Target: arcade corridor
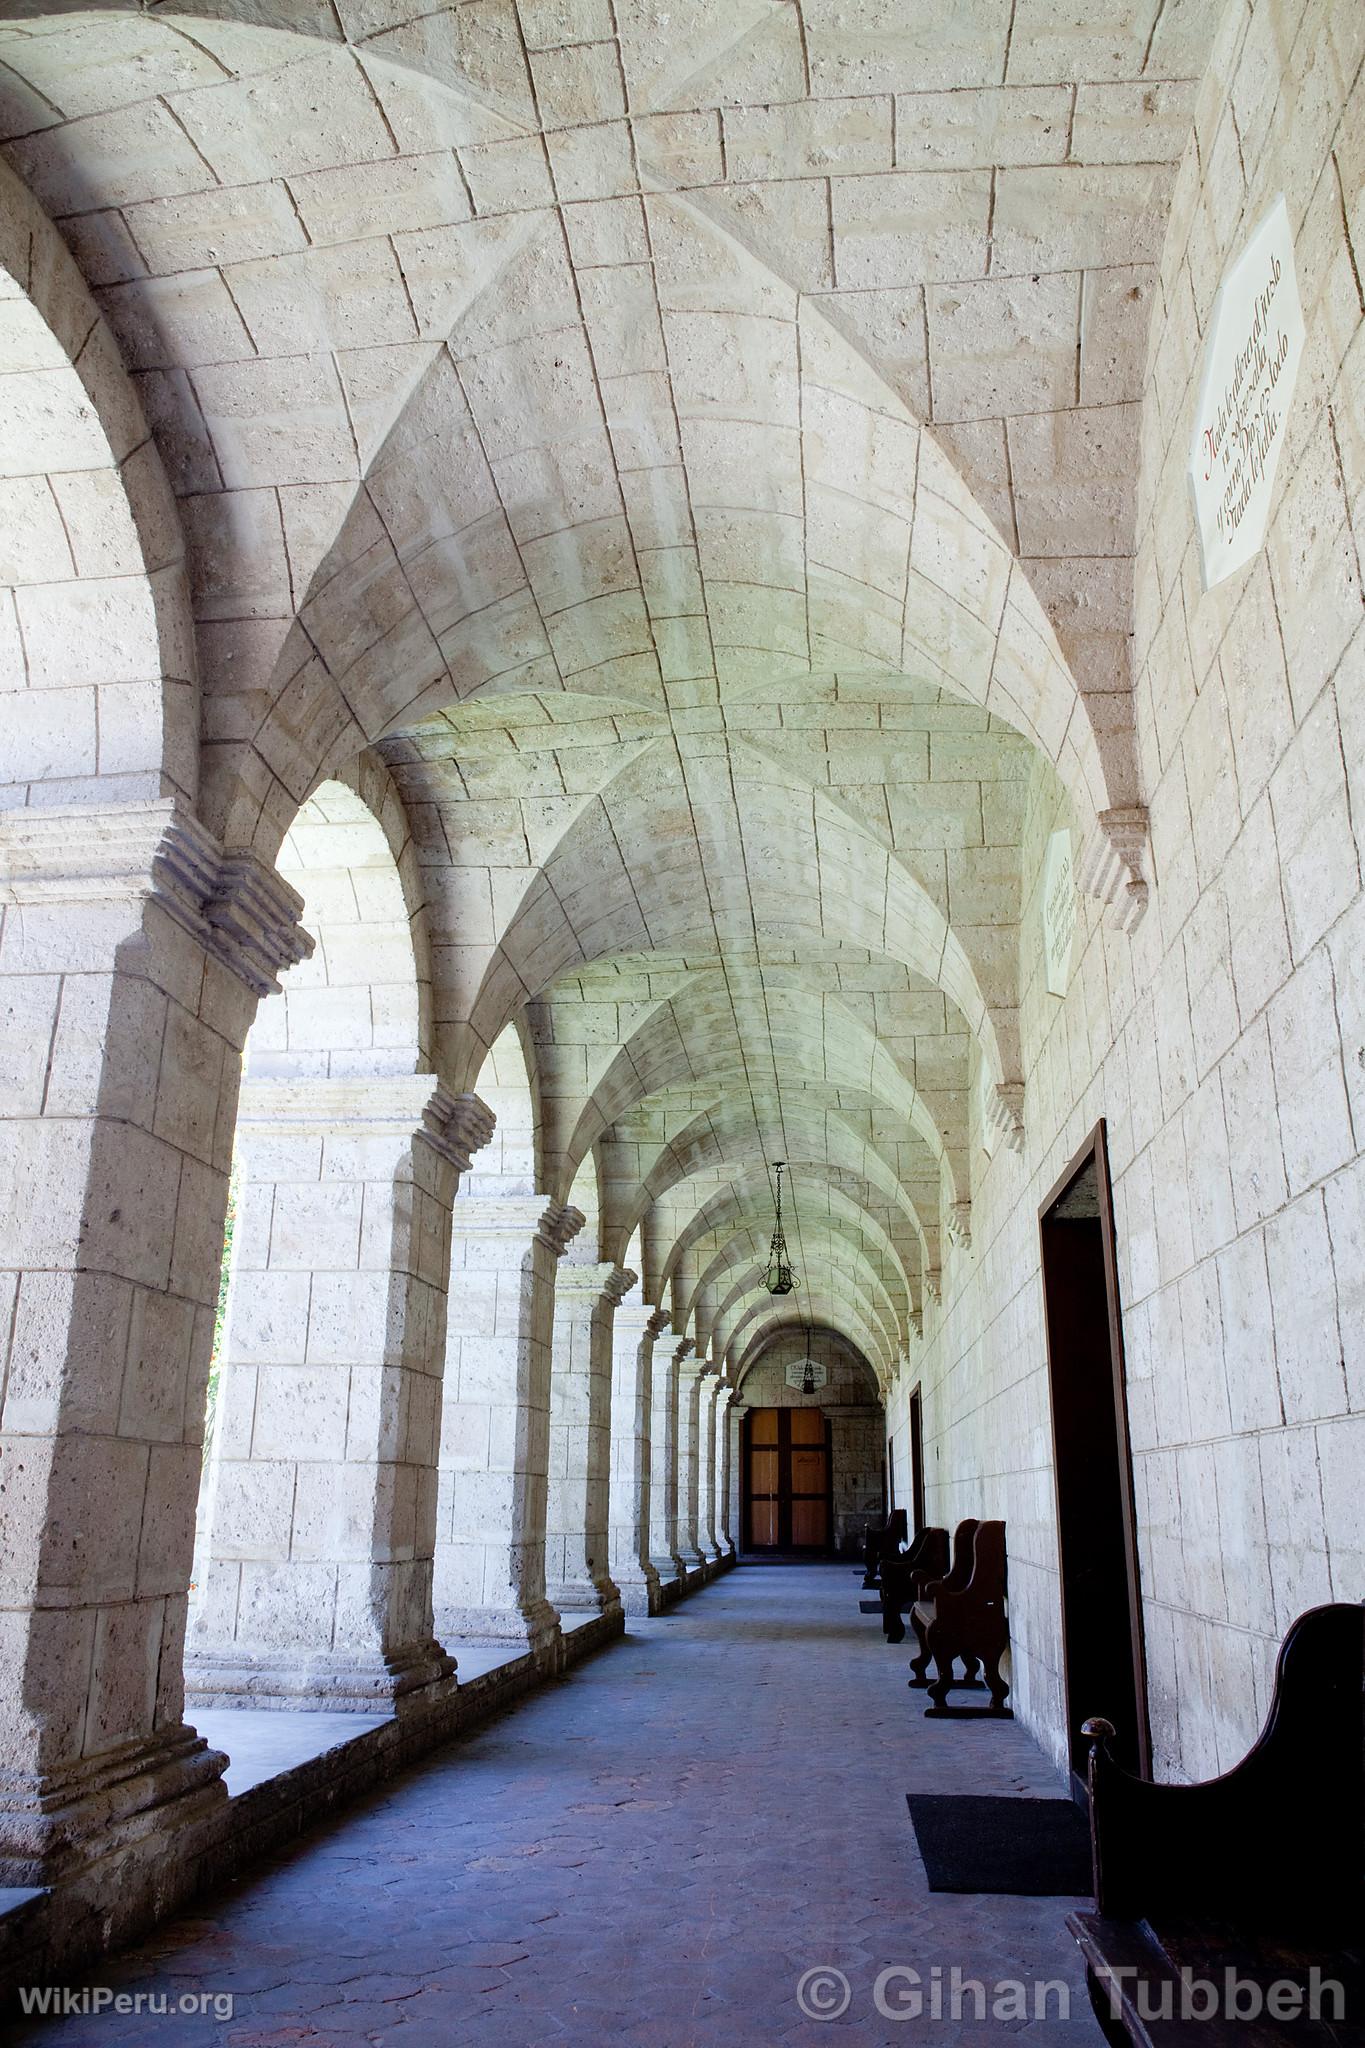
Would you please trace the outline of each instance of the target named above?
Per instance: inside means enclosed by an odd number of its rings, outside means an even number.
[[[664,1618],[630,1621],[628,1638],[269,1864],[94,1975],[117,1990],[231,1993],[232,2019],[91,2017],[33,2026],[14,2038],[46,2047],[321,2048],[353,2043],[379,2048],[596,2048],[607,2041],[648,2048],[932,2038],[947,2048],[1000,2034],[999,2025],[893,2023],[877,2016],[872,1986],[888,1964],[1001,1981],[1066,1980],[1072,2017],[1008,2030],[1027,2043],[1097,2042],[1061,1900],[929,1895],[904,1802],[907,1789],[1058,1794],[1057,1778],[1019,1725],[928,1724],[874,1618],[859,1614],[857,1577],[846,1565],[739,1569]],[[797,1980],[824,1964],[846,1972],[853,1995],[841,2021],[802,2018]]]

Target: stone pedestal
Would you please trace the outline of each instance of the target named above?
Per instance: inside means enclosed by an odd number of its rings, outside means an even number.
[[[650,1445],[650,1555],[665,1599],[675,1596],[685,1583],[687,1573],[679,1549],[679,1362],[691,1352],[693,1342],[665,1327],[655,1340],[651,1360],[652,1407]]]
[[[435,1632],[445,1642],[466,1637],[520,1642],[546,1653],[559,1638],[558,1616],[545,1592],[545,1550],[553,1313],[556,1265],[583,1222],[582,1213],[532,1194],[459,1198],[453,1218],[434,1583]]]
[[[185,1668],[193,1702],[372,1712],[432,1705],[438,1692],[453,1690],[453,1663],[433,1637],[431,1591],[451,1207],[459,1175],[492,1132],[492,1116],[474,1097],[453,1098],[427,1075],[311,1081],[259,1080],[244,1084],[238,1119],[239,1194],[222,1377],[209,1473],[202,1578]]]
[[[564,1259],[557,1274],[554,1309],[546,1557],[547,1597],[562,1612],[621,1610],[621,1597],[608,1569],[613,1351],[613,1321],[620,1299],[635,1283],[636,1275],[612,1263],[583,1264]]]
[[[651,1499],[652,1359],[656,1337],[668,1320],[666,1312],[653,1309],[632,1293],[617,1306],[613,1327],[613,1362],[609,1528],[610,1569],[626,1614],[655,1614],[663,1605],[660,1574],[651,1557]]]
[[[701,1386],[706,1367],[705,1362],[690,1358],[679,1361],[677,1408],[678,1522],[677,1552],[685,1578],[692,1579],[704,1575],[708,1561],[701,1548],[698,1531],[701,1481]]]
[[[198,823],[168,800],[87,809],[6,811],[0,819],[0,1038],[0,1326],[7,1349],[0,1465],[9,1475],[0,1497],[0,1885],[52,1884],[102,1856],[163,1839],[223,1800],[222,1759],[184,1723],[182,1657],[204,1413],[241,1050],[260,995],[277,988],[276,973],[310,951],[296,894],[250,854],[226,855]]]

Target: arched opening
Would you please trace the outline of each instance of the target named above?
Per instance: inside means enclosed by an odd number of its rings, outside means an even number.
[[[882,1471],[885,1442],[885,1411],[874,1372],[857,1348],[833,1328],[800,1326],[783,1329],[766,1340],[739,1376],[739,1399],[746,1406],[742,1511],[746,1555],[859,1556],[867,1532],[884,1514]]]
[[[546,1596],[546,1532],[555,1267],[582,1221],[580,1213],[539,1194],[540,1122],[535,1079],[518,1026],[509,1022],[488,1051],[478,1078],[478,1097],[497,1112],[496,1140],[456,1200],[451,1237],[449,1299],[441,1412],[434,1606],[438,1634],[449,1644],[522,1644],[533,1659],[553,1663],[559,1617]]]
[[[448,1222],[462,1139],[478,1137],[424,1067],[429,1011],[422,918],[400,820],[376,763],[360,764],[351,783],[325,782],[301,808],[280,852],[280,870],[299,892],[315,951],[262,1005],[246,1045],[237,1119],[232,1224],[225,1250],[226,1299],[212,1376],[187,1669],[192,1704],[207,1711],[255,1706],[380,1713],[418,1689],[448,1682],[450,1666],[431,1636],[430,1585]]]

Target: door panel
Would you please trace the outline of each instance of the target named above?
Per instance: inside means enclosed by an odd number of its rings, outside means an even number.
[[[1080,1732],[1085,1719],[1101,1715],[1115,1725],[1114,1749],[1127,1768],[1149,1776],[1150,1759],[1142,1617],[1115,1238],[1104,1121],[1100,1122],[1039,1214],[1051,1397],[1063,1636],[1063,1665],[1074,1785],[1082,1787],[1090,1743]]]
[[[821,1409],[754,1409],[745,1420],[745,1500],[749,1549],[821,1553],[829,1548],[831,1525],[831,1468],[827,1421]]]

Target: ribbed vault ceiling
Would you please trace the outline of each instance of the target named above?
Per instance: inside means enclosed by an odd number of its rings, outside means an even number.
[[[964,1244],[982,1116],[1006,1143],[1018,1112],[1020,849],[1030,803],[1065,799],[1080,837],[1137,792],[1127,674],[1140,382],[1155,261],[1218,0],[977,0],[930,9],[879,0],[480,0],[420,11],[399,0],[216,0],[147,12],[0,3],[0,127],[8,160],[63,232],[122,349],[184,520],[204,707],[200,802],[214,831],[274,858],[309,792],[363,755],[401,801],[407,907],[419,924],[432,1056],[451,1085],[504,1091],[509,1025],[535,1065],[542,1189],[562,1201],[594,1179],[594,1254],[641,1263],[646,1287],[713,1356],[736,1362],[793,1315],[845,1332],[883,1374],[912,1340],[953,1243]],[[790,1161],[797,1298],[777,1304],[761,1288],[775,1158]]]

